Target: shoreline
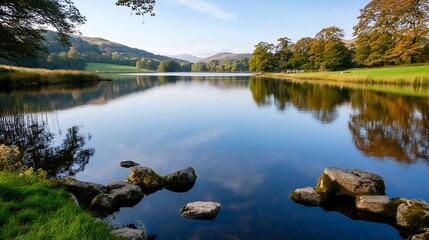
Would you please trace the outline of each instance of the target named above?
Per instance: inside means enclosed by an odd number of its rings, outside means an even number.
[[[295,80],[320,81],[333,81],[341,83],[372,84],[414,86],[429,86],[429,65],[418,65],[414,66],[403,66],[393,67],[375,68],[355,69],[351,69],[343,71],[331,72],[316,72],[294,73],[265,73],[257,74],[254,76],[263,78],[263,77],[280,79]]]
[[[105,81],[110,81],[112,80],[103,77],[94,72],[87,72],[75,70],[52,70],[37,68],[29,68],[19,67],[4,65],[0,65],[0,89],[16,89],[36,87],[57,85],[68,84],[72,84],[91,83]]]

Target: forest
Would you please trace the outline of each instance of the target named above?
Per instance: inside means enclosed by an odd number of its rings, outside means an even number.
[[[375,67],[410,64],[429,62],[429,3],[425,1],[419,1],[407,0],[403,1],[393,0],[373,0],[362,9],[358,18],[358,22],[354,27],[354,40],[346,43],[344,39],[344,30],[334,26],[324,28],[313,37],[304,37],[295,42],[286,37],[279,38],[277,44],[261,42],[256,45],[250,62],[250,71],[257,72],[285,72],[289,69],[294,69],[318,71],[333,71],[342,70],[354,67]]]

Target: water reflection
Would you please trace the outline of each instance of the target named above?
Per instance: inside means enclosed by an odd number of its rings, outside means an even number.
[[[100,104],[104,104],[111,100],[135,93],[145,91],[161,85],[172,84],[181,81],[196,81],[205,82],[211,85],[223,88],[230,88],[237,87],[242,88],[247,86],[247,77],[225,77],[221,78],[215,77],[200,77],[196,76],[192,77],[168,76],[107,76],[114,81],[80,85],[50,87],[41,89],[27,90],[19,90],[11,92],[0,92],[0,112],[7,112],[11,107],[22,112],[44,112],[71,108],[79,106],[91,104],[95,105]]]
[[[292,105],[298,110],[312,113],[313,117],[323,123],[331,123],[335,121],[338,115],[337,110],[342,104],[351,103],[353,113],[348,124],[354,142],[357,148],[366,155],[377,158],[391,158],[399,162],[409,164],[421,160],[429,163],[429,99],[376,92],[369,90],[360,90],[336,87],[334,86],[305,83],[298,83],[268,79],[255,79],[250,79],[250,88],[255,102],[260,106],[275,104],[280,111],[285,110],[288,105]]]
[[[359,91],[352,95],[351,101],[354,112],[349,123],[349,128],[352,134],[354,143],[359,150],[365,154],[378,158],[391,158],[404,163],[413,163],[419,160],[423,160],[429,163],[429,100],[424,98],[416,99],[408,97],[392,95],[367,91]]]
[[[342,89],[330,86],[323,86],[307,83],[297,83],[282,81],[271,79],[265,79],[251,78],[250,83],[250,89],[252,92],[254,100],[259,106],[270,105],[272,99],[279,110],[285,110],[288,104],[292,104],[293,106],[301,111],[308,111],[312,113],[314,117],[323,123],[331,123],[337,118],[337,106],[341,105],[349,100],[350,92],[348,89]]]
[[[80,133],[80,129],[77,125],[67,129],[65,137],[60,146],[53,146],[53,142],[55,137],[54,133],[50,131],[43,114],[6,113],[0,113],[0,144],[12,145],[16,145],[23,154],[23,160],[25,165],[36,169],[41,168],[48,172],[48,176],[73,176],[85,169],[85,165],[88,164],[89,160],[94,154],[95,150],[92,148],[85,148],[86,141],[90,140],[90,136],[87,137]]]

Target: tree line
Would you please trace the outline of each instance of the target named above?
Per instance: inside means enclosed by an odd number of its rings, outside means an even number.
[[[334,26],[323,29],[313,37],[304,37],[294,43],[287,37],[280,38],[276,44],[261,42],[256,45],[250,61],[250,71],[257,72],[282,72],[292,69],[323,71],[327,70],[331,71],[342,70],[353,67],[371,67],[429,62],[429,0],[373,0],[361,10],[358,23],[354,28],[355,41],[350,44],[343,42],[344,30]]]
[[[212,60],[207,63],[201,61],[196,63],[191,63],[186,61],[166,60],[159,61],[159,60],[148,58],[142,58],[136,62],[136,67],[139,69],[144,69],[161,72],[212,72],[249,72],[249,58],[233,59],[229,60],[227,59],[222,61],[218,60]]]

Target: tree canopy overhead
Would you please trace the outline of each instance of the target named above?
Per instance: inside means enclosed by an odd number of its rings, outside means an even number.
[[[73,4],[72,0],[13,0],[9,1],[0,1],[0,58],[9,59],[9,60],[21,57],[34,57],[46,49],[45,44],[44,33],[49,29],[55,29],[58,33],[58,40],[63,44],[69,44],[69,35],[77,32],[76,27],[85,23],[86,19]],[[153,8],[155,4],[155,0],[117,0],[116,5],[130,7],[132,11],[137,15],[143,15],[147,13],[153,15]]]

